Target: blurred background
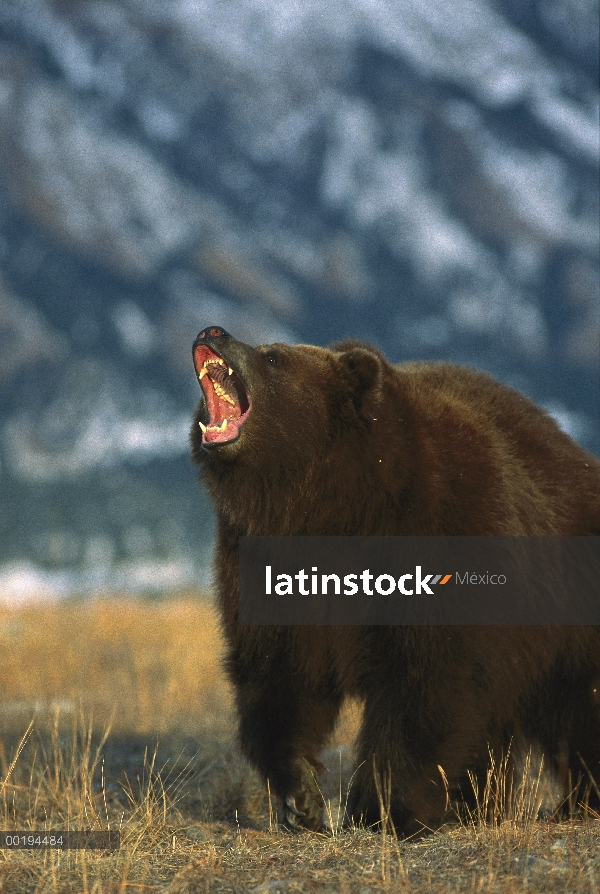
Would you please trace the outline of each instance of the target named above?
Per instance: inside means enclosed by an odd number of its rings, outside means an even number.
[[[448,359],[484,369],[536,399],[581,444],[599,453],[600,316],[598,238],[598,1],[590,0],[220,0],[1,0],[0,13],[0,598],[14,601],[92,591],[161,591],[207,584],[213,524],[210,508],[189,461],[188,430],[199,392],[191,362],[191,343],[202,326],[219,323],[242,341],[327,343],[347,335],[371,340],[396,362],[412,358]]]

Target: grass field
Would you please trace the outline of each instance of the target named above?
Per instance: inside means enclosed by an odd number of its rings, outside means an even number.
[[[117,851],[0,850],[0,891],[12,894],[57,892],[190,894],[197,892],[276,894],[299,892],[499,892],[559,892],[600,894],[600,818],[591,815],[558,824],[536,821],[537,780],[533,771],[522,788],[511,793],[501,766],[491,773],[489,790],[480,793],[481,815],[506,819],[485,824],[477,814],[416,843],[361,829],[341,830],[339,821],[353,767],[351,744],[361,714],[357,705],[348,706],[324,758],[328,771],[323,784],[332,830],[331,835],[291,835],[276,824],[276,804],[237,749],[231,696],[219,665],[221,640],[210,602],[191,597],[152,602],[106,599],[0,611],[0,827],[3,831],[88,829],[121,831],[121,846]]]

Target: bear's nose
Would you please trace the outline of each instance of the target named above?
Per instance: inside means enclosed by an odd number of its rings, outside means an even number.
[[[202,330],[198,335],[196,341],[198,341],[215,338],[219,338],[224,337],[231,338],[231,335],[225,330],[221,327],[217,326],[209,326]]]

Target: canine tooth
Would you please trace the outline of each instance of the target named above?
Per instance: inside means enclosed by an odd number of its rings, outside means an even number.
[[[218,429],[219,432],[223,432],[227,429],[228,423],[228,422],[227,418],[225,418],[222,423],[220,427]]]
[[[231,376],[233,372],[233,369],[230,367],[228,367],[228,375]]]
[[[205,426],[200,420],[199,422],[199,426],[201,429],[203,433],[207,431],[207,426]]]
[[[198,376],[198,380],[201,381],[204,376],[208,373],[208,371],[205,366],[203,366]]]

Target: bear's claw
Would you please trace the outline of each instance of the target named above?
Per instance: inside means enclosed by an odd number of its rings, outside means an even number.
[[[285,802],[287,806],[293,815],[297,817],[304,817],[306,814],[303,812],[298,810],[293,797],[289,796],[285,798]]]
[[[323,814],[324,802],[318,784],[315,768],[304,758],[298,758],[297,763],[300,774],[300,787],[295,796],[290,795],[284,796],[284,823],[294,831],[319,831],[323,829]]]
[[[296,818],[301,818],[307,815],[303,812],[298,810],[295,803],[295,799],[291,796],[285,797],[285,803],[287,808],[285,812],[285,821],[286,825],[295,831],[304,831],[305,827],[301,825],[297,822]]]

